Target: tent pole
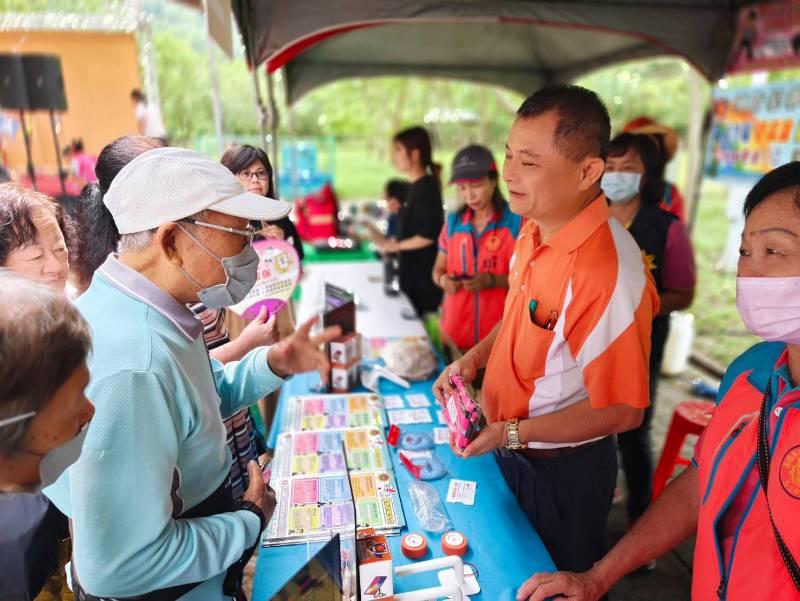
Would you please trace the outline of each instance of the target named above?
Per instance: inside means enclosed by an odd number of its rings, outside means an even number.
[[[221,99],[217,63],[216,56],[214,50],[214,42],[209,31],[209,15],[208,0],[203,0],[203,7],[206,29],[206,40],[209,70],[212,104],[215,128],[217,157],[221,155],[223,151],[223,123]]]
[[[271,133],[271,158],[273,169],[273,190],[276,196],[280,196],[279,183],[279,152],[278,137],[279,115],[277,103],[275,98],[273,76],[267,70],[267,81],[269,118]]]
[[[266,128],[267,116],[266,110],[261,93],[257,67],[252,68],[253,83],[256,102],[259,114],[259,121],[260,143],[260,147],[266,147],[267,137],[267,132]]]
[[[291,188],[288,192],[289,198],[296,198],[300,195],[298,193],[297,168],[297,159],[296,155],[297,149],[297,142],[292,109],[291,105],[288,105],[286,112],[287,127],[289,136],[290,150],[288,154],[289,158],[289,163],[288,167],[290,175],[290,184]],[[287,190],[283,192],[287,195]]]
[[[687,198],[689,202],[687,221],[688,232],[691,236],[695,225],[700,196],[703,173],[710,121],[704,123],[704,113],[705,99],[702,93],[702,77],[693,69],[689,69],[690,110],[688,128],[688,148],[689,170],[687,180]]]

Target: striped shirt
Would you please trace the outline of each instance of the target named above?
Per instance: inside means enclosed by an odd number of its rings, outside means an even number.
[[[250,460],[258,460],[258,455],[255,434],[249,409],[244,409],[223,420],[226,430],[226,441],[231,453],[232,459],[230,475],[233,498],[237,502],[241,500],[249,484],[247,466]],[[189,307],[192,311],[203,323],[203,338],[209,352],[230,342],[227,326],[225,323],[226,309],[208,309],[200,302]]]
[[[560,410],[588,398],[593,408],[602,408],[622,403],[638,408],[648,407],[649,358],[652,317],[658,311],[658,296],[637,244],[623,226],[610,215],[605,197],[601,195],[545,243],[541,244],[538,227],[531,220],[521,229],[511,261],[509,287],[502,324],[489,359],[483,388],[484,410],[490,422],[539,416]],[[553,448],[564,444],[534,442],[527,445],[532,448]],[[532,300],[536,301],[532,320],[529,311]]]

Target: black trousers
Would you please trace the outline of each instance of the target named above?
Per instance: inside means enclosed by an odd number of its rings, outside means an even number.
[[[649,505],[652,497],[654,465],[651,438],[650,433],[656,395],[658,372],[653,373],[651,369],[650,396],[650,404],[645,411],[641,425],[633,430],[618,434],[618,441],[627,487],[627,500],[626,507],[630,525],[641,517]]]
[[[559,570],[582,572],[592,567],[606,552],[606,525],[613,498],[618,466],[615,437],[610,436],[587,449],[567,456],[544,459],[530,459],[519,452],[501,449],[494,456],[508,485],[539,535]]]
[[[651,437],[651,424],[654,412],[664,348],[669,329],[669,320],[660,318],[653,322],[653,330],[651,338],[651,353],[649,367],[649,384],[650,404],[645,411],[641,425],[633,430],[617,435],[621,458],[627,486],[627,510],[629,521],[632,524],[641,517],[649,505],[652,497],[654,465]]]

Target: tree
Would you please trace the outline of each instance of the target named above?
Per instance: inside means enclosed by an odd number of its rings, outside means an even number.
[[[174,143],[191,146],[195,136],[213,133],[213,123],[207,62],[203,55],[194,50],[187,40],[173,36],[169,32],[160,31],[155,33],[156,62],[162,113],[169,134]]]

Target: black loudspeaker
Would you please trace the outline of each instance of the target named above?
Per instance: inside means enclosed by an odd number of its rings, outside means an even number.
[[[67,110],[67,104],[60,58],[54,55],[45,55],[27,54],[22,56],[22,61],[25,74],[29,110],[50,110],[63,111]]]
[[[0,54],[0,106],[4,109],[21,109],[25,110],[29,109],[27,90],[22,56],[17,54]]]

